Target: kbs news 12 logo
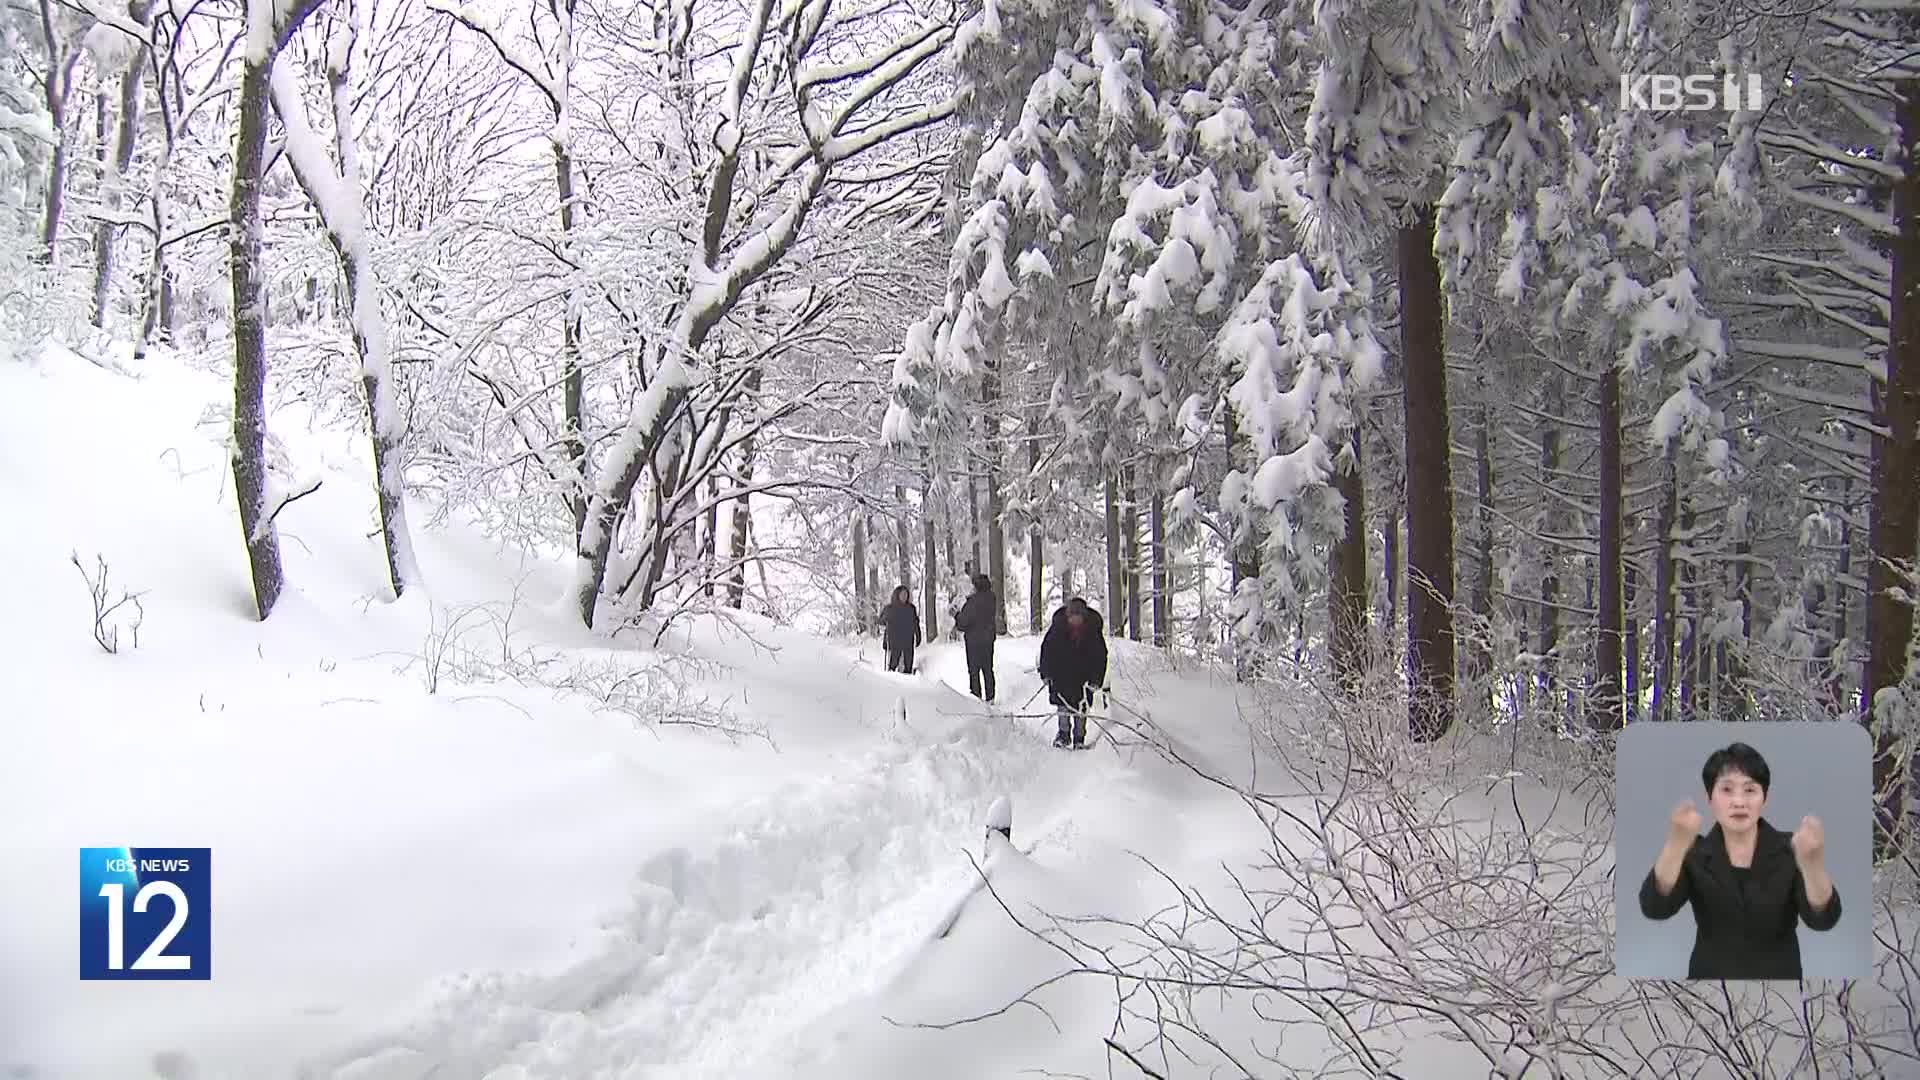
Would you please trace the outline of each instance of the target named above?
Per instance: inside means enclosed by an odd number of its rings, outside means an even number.
[[[210,980],[211,911],[210,906],[210,848],[80,848],[80,977],[84,980]]]
[[[1619,106],[1620,110],[1659,111],[1758,111],[1764,106],[1763,77],[1758,74],[1717,76],[1708,74],[1687,75],[1622,73],[1620,77]]]

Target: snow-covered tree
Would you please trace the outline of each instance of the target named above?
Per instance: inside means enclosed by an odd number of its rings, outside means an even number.
[[[311,122],[299,80],[290,65],[276,65],[270,82],[275,112],[285,132],[285,147],[290,164],[319,214],[339,260],[346,293],[348,315],[371,438],[374,487],[390,587],[398,598],[418,574],[405,507],[403,424],[393,374],[391,340],[367,213],[359,141],[351,100],[365,88],[355,84],[353,57],[362,38],[358,25],[370,5],[338,0],[326,21],[325,60],[328,118],[332,131],[332,154]]]
[[[1167,485],[1175,524],[1200,518],[1242,543],[1259,535],[1265,571],[1241,581],[1234,610],[1241,637],[1250,644],[1280,624],[1326,578],[1326,547],[1347,535],[1339,497],[1329,497],[1332,469],[1346,451],[1351,395],[1376,373],[1378,353],[1364,318],[1366,279],[1326,253],[1302,254],[1295,237],[1311,213],[1300,163],[1290,159],[1307,101],[1300,51],[1307,38],[1290,21],[1222,4],[1133,4],[1060,11],[1047,4],[987,3],[963,28],[954,51],[965,118],[980,147],[968,182],[945,302],[907,336],[883,437],[899,445],[935,439],[946,421],[934,406],[947,384],[969,385],[1024,340],[1039,343],[1062,378],[1050,423],[1071,433],[1084,402],[1098,403],[1099,441],[1086,447],[1100,476],[1118,476],[1155,445],[1198,448],[1228,415],[1245,427],[1252,457],[1234,462],[1217,491],[1195,492],[1196,469],[1154,466],[1155,485]]]

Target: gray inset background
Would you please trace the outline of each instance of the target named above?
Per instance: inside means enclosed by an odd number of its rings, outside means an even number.
[[[1685,979],[1696,930],[1690,907],[1663,921],[1649,920],[1639,912],[1638,890],[1663,845],[1670,814],[1681,799],[1690,797],[1704,818],[1703,833],[1714,825],[1700,773],[1709,755],[1733,742],[1747,742],[1764,757],[1772,773],[1764,819],[1775,828],[1791,833],[1805,814],[1817,816],[1825,827],[1825,862],[1843,904],[1840,922],[1825,933],[1798,928],[1804,978],[1867,978],[1871,973],[1873,902],[1871,892],[1871,743],[1864,728],[1849,722],[1643,722],[1626,726],[1616,741],[1616,973],[1633,978]]]

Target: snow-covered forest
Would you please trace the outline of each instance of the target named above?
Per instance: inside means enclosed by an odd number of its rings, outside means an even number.
[[[1170,0],[0,0],[0,556],[14,581],[0,610],[0,816],[21,917],[0,931],[0,1073],[18,1076],[1018,1076],[1920,1076],[1915,618],[1920,542],[1920,0]],[[1612,736],[1630,723],[1814,719],[1869,729],[1876,862],[1873,978],[1727,988],[1613,976]],[[122,840],[220,848],[213,981],[102,989],[72,977],[72,848]],[[1093,755],[1056,755],[1036,652],[1053,612],[1080,595],[1103,615],[1113,657]],[[977,572],[990,578],[1000,632],[998,700],[970,698],[953,620]],[[1735,108],[1642,108],[1630,81],[1701,73],[1766,90]],[[922,627],[919,671],[883,672],[877,613],[904,584]],[[980,847],[989,804],[1006,795],[1015,827]]]

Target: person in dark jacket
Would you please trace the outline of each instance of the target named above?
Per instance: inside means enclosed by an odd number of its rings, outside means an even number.
[[[1089,607],[1083,598],[1075,597],[1055,613],[1041,645],[1036,671],[1049,688],[1049,701],[1058,708],[1058,732],[1053,745],[1081,747],[1085,744],[1086,713],[1094,691],[1104,685],[1107,673],[1108,653],[1100,614]]]
[[[1703,818],[1691,800],[1681,803],[1670,816],[1668,840],[1638,892],[1641,912],[1650,919],[1665,920],[1690,904],[1697,927],[1689,963],[1688,979],[1801,979],[1802,970],[1797,923],[1819,932],[1834,928],[1841,916],[1841,899],[1824,865],[1824,830],[1818,818],[1807,815],[1791,835],[1775,828],[1762,817],[1770,785],[1770,771],[1763,757],[1748,744],[1735,743],[1710,755],[1701,773],[1716,824],[1704,837],[1698,833]]]
[[[964,638],[970,690],[974,696],[990,703],[995,698],[995,680],[993,668],[993,656],[998,617],[991,579],[987,575],[977,574],[972,578],[974,591],[954,616],[954,625]]]
[[[914,650],[922,639],[922,630],[916,606],[912,602],[909,588],[903,584],[894,591],[891,603],[881,611],[883,642],[887,652],[887,670],[914,674]]]

